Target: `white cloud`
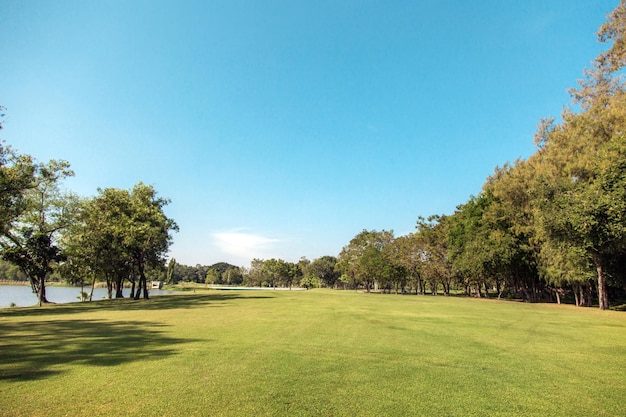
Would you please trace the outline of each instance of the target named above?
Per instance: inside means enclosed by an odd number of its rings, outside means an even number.
[[[254,258],[263,258],[270,257],[276,246],[280,241],[279,239],[270,238],[256,234],[249,233],[238,231],[231,231],[227,232],[217,232],[212,234],[216,247],[223,253],[235,257],[239,260],[248,262]]]

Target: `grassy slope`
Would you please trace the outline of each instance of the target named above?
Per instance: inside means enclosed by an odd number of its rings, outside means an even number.
[[[617,312],[457,298],[375,295],[327,291],[291,292],[249,292],[213,292],[157,297],[147,302],[128,300],[0,311],[0,414],[5,416],[126,415],[208,416],[375,416],[390,415],[467,416],[500,415],[523,416],[626,416],[626,314]]]

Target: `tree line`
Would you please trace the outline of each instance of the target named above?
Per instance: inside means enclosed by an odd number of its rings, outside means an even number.
[[[170,259],[167,268],[167,273],[158,273],[154,275],[156,279],[162,279],[169,284],[175,284],[191,282],[221,285],[259,287],[291,287],[295,286],[307,288],[328,287],[334,287],[341,274],[335,268],[337,260],[334,256],[323,256],[312,261],[303,256],[298,262],[291,262],[276,258],[266,259],[253,259],[249,268],[239,267],[225,262],[221,262],[208,266],[199,265],[189,266],[179,263],[174,259]]]
[[[458,207],[452,215],[440,215],[418,219],[417,232],[394,239],[393,232],[363,231],[342,249],[337,264],[344,281],[369,290],[374,284],[388,289],[409,287],[422,294],[427,286],[432,294],[449,294],[452,286],[462,289],[465,294],[483,296],[495,291],[497,295],[524,299],[531,302],[550,299],[560,302],[564,295],[572,298],[576,305],[589,306],[596,300],[600,309],[607,309],[611,301],[625,296],[626,290],[626,92],[621,73],[626,62],[626,3],[622,0],[598,31],[600,42],[610,43],[610,47],[595,59],[576,89],[571,89],[572,105],[565,109],[558,124],[553,117],[541,120],[535,136],[536,152],[529,158],[499,167],[489,176],[480,193]]]

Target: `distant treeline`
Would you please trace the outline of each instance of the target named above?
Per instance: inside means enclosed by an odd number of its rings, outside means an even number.
[[[17,266],[6,261],[0,260],[0,280],[11,281],[27,281],[28,279],[27,277]]]
[[[171,259],[168,264],[167,272],[162,276],[167,284],[176,284],[182,282],[209,283],[214,284],[227,284],[238,285],[243,282],[243,269],[239,267],[224,262],[220,262],[209,266],[198,264],[194,266],[190,266],[178,263],[175,259]]]

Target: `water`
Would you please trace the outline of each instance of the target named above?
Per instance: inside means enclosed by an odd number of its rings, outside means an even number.
[[[0,285],[0,308],[10,307],[12,303],[20,307],[32,306],[38,303],[37,297],[32,291],[30,285]],[[80,297],[81,287],[68,287],[46,286],[46,294],[48,301],[59,304],[80,301]],[[93,301],[109,297],[106,288],[94,288]],[[150,295],[168,294],[170,291],[163,290],[149,289]],[[124,288],[123,295],[127,298],[130,294],[130,289]],[[85,287],[84,291],[89,293],[92,287]]]

